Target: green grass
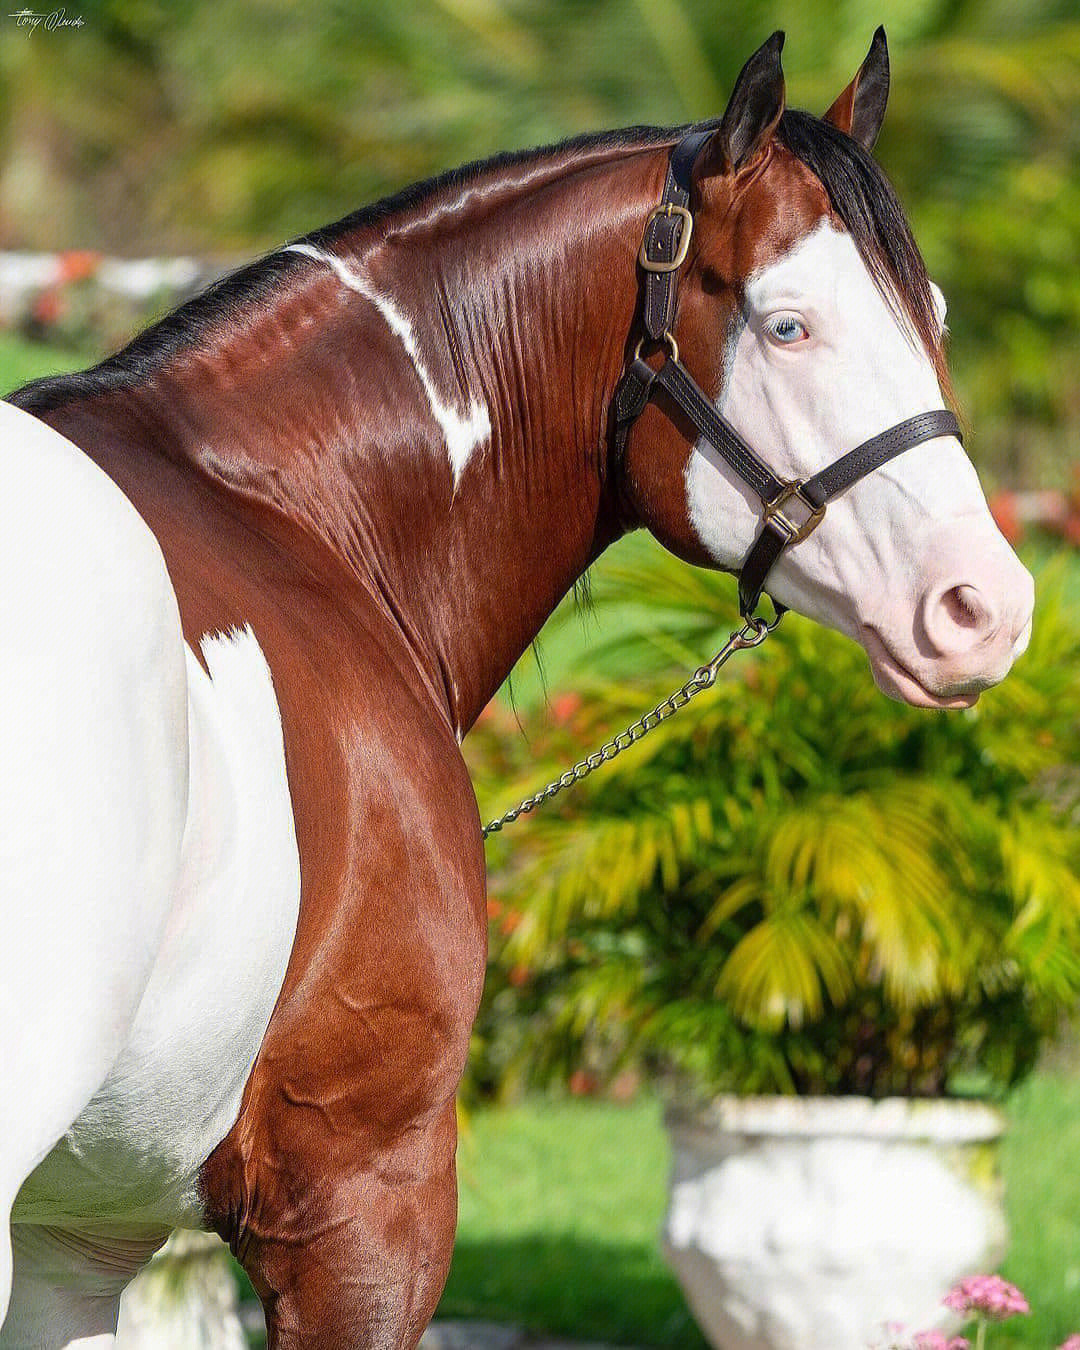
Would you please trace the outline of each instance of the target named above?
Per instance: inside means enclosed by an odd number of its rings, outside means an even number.
[[[663,1212],[668,1162],[658,1106],[648,1101],[622,1107],[592,1102],[535,1100],[519,1108],[476,1112],[460,1148],[460,1223],[455,1256],[439,1316],[491,1319],[578,1339],[682,1350],[701,1350],[703,1344],[658,1253],[657,1235]],[[1034,1313],[994,1332],[988,1345],[1050,1350],[1080,1328],[1080,1074],[1058,1071],[1037,1076],[1016,1093],[1009,1107],[1011,1129],[1002,1154],[1012,1246],[1002,1272],[1026,1292]]]
[[[72,351],[29,342],[10,333],[0,332],[0,398],[27,381],[44,375],[84,368],[90,363],[90,358]]]
[[[625,1106],[537,1099],[521,1107],[477,1112],[470,1118],[459,1151],[459,1228],[453,1264],[438,1316],[500,1320],[577,1339],[700,1350],[705,1345],[660,1257],[656,1239],[663,1213],[668,1159],[657,1106],[650,1102]]]
[[[1010,1105],[1011,1130],[1005,1141],[1002,1159],[1011,1242],[1003,1273],[1027,1294],[1033,1310],[1032,1317],[1019,1319],[993,1334],[988,1347],[1009,1346],[1047,1350],[1060,1344],[1069,1333],[1080,1333],[1080,1068],[1038,1075],[1016,1092]]]

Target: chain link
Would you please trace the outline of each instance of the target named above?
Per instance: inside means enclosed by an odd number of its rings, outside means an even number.
[[[565,789],[582,781],[603,764],[609,762],[683,708],[697,695],[714,684],[720,670],[735,652],[759,646],[779,624],[783,610],[770,622],[755,616],[748,618],[742,628],[732,633],[720,651],[706,664],[698,668],[684,684],[655,707],[540,790],[486,825],[483,830],[484,839],[551,800]]]

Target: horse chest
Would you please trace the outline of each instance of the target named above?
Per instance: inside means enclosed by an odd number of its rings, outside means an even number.
[[[200,1218],[196,1179],[199,1167],[235,1122],[245,1085],[282,984],[296,929],[300,887],[299,864],[277,704],[270,673],[255,636],[247,629],[202,641],[210,677],[188,651],[190,755],[189,805],[180,878],[161,947],[126,1045],[98,1093],[23,1187],[15,1208],[19,1220],[105,1219],[132,1224],[197,1224]]]

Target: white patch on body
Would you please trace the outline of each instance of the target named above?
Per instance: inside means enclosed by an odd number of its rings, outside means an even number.
[[[198,1169],[237,1119],[241,1096],[282,984],[299,913],[300,872],[279,712],[269,669],[251,628],[204,638],[201,644],[209,675],[187,649],[190,765],[188,807],[179,878],[154,965],[130,1033],[104,1083],[52,1152],[24,1184],[15,1205],[16,1221],[53,1224],[113,1221],[123,1230],[202,1224],[196,1186]]]
[[[766,586],[782,603],[864,642],[871,629],[918,680],[905,685],[901,695],[920,702],[924,689],[946,690],[1000,679],[1017,652],[1031,608],[1031,582],[992,521],[973,466],[955,437],[940,437],[911,448],[871,473],[829,504],[824,521],[808,538],[784,550]],[[747,280],[743,314],[730,339],[718,409],[782,480],[809,477],[864,441],[914,415],[944,406],[934,365],[906,319],[900,319],[875,285],[850,235],[824,220],[786,255]],[[761,525],[762,506],[753,494],[708,446],[699,441],[686,463],[686,488],[690,522],[717,564],[734,570],[742,563]],[[986,623],[976,632],[960,632],[943,614],[941,596],[965,585],[985,599]],[[810,334],[806,340],[783,345],[770,336],[770,322],[789,315]],[[915,633],[924,616],[942,637],[934,652]],[[935,307],[944,322],[944,298],[936,291]]]
[[[376,290],[361,276],[347,267],[341,259],[310,244],[300,243],[286,246],[283,252],[294,252],[325,264],[331,268],[342,283],[371,302],[383,317],[391,331],[399,338],[421,382],[433,416],[443,434],[456,486],[474,450],[490,438],[491,430],[489,412],[484,404],[471,398],[465,416],[441,397],[420,353],[411,323],[391,301]]]
[[[123,493],[84,453],[38,419],[0,401],[0,630],[7,635],[0,674],[0,1146],[0,1346],[109,1345],[122,1287],[177,1223],[201,1224],[197,1169],[235,1122],[242,1092],[282,984],[299,914],[299,868],[279,713],[269,670],[250,629],[205,640],[208,675],[184,644],[175,596],[158,543]]]
[[[85,1343],[110,1331],[111,1304],[96,1287],[107,1271],[115,1279],[118,1251],[107,1242],[100,1262],[75,1234],[52,1238],[48,1230],[8,1219],[27,1178],[37,1174],[117,1064],[132,1031],[175,903],[188,803],[188,699],[184,648],[176,600],[158,542],[118,487],[80,450],[42,422],[6,403],[0,403],[0,631],[5,637],[0,677],[0,1249],[0,1346]],[[76,1281],[58,1290],[49,1279],[55,1270]],[[147,1255],[145,1235],[133,1245]]]

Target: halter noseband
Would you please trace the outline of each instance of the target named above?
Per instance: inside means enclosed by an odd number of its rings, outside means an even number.
[[[930,410],[903,421],[850,450],[811,478],[782,481],[723,417],[679,359],[678,346],[671,332],[676,306],[679,271],[688,253],[694,221],[689,208],[692,169],[699,152],[715,130],[710,128],[689,133],[672,151],[661,203],[649,213],[638,259],[645,276],[643,319],[645,331],[617,387],[612,405],[616,454],[622,456],[630,429],[657,389],[663,390],[703,439],[760,499],[764,510],[761,528],[739,571],[739,608],[744,617],[753,615],[771,569],[786,548],[806,538],[821,521],[828,503],[869,473],[917,444],[947,434],[962,440],[961,428],[953,413],[944,409]],[[663,364],[655,370],[640,355],[646,342],[661,343],[667,348]]]

